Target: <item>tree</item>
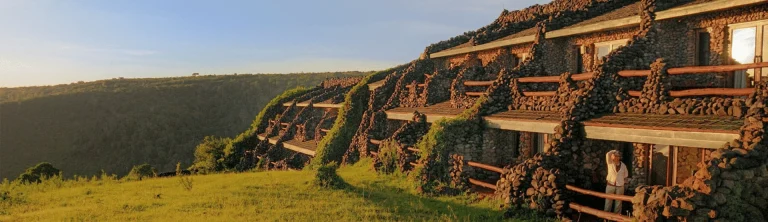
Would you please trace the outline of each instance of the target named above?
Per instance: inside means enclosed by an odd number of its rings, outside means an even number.
[[[47,162],[42,162],[32,167],[29,168],[16,179],[26,183],[40,183],[44,179],[52,177],[56,175],[60,174],[61,171],[53,166],[53,165]]]
[[[202,142],[197,146],[194,153],[195,159],[193,165],[189,168],[192,170],[203,173],[213,172],[222,170],[223,166],[219,161],[224,155],[224,150],[230,141],[230,139],[226,138],[221,138],[214,136],[206,136]]]

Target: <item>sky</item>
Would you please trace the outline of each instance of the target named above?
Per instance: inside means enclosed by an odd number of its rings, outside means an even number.
[[[232,0],[109,0],[0,0],[0,87],[66,84],[79,81],[90,81],[120,77],[129,78],[188,76],[193,73],[208,74],[315,72],[359,70],[363,71],[384,69],[416,59],[427,45],[488,25],[505,9],[514,10],[549,2],[545,0],[327,0],[236,1]]]

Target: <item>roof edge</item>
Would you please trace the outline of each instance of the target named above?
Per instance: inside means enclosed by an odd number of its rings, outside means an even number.
[[[656,20],[662,20],[683,17],[697,14],[717,11],[756,4],[768,2],[768,0],[720,0],[715,1],[669,9],[656,13]],[[623,18],[605,21],[592,24],[555,30],[545,33],[546,39],[550,39],[588,33],[631,26],[640,24],[642,18],[638,15]],[[496,41],[480,45],[462,48],[445,50],[430,54],[430,58],[437,58],[463,54],[525,43],[533,42],[535,39],[535,35],[531,35],[500,41]]]

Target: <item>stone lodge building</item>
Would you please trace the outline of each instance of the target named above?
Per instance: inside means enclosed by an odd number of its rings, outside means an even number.
[[[355,162],[364,157],[372,157],[379,172],[404,171],[413,177],[422,193],[449,193],[469,189],[504,199],[510,209],[529,207],[566,221],[580,213],[617,221],[686,221],[768,221],[768,138],[764,138],[768,113],[768,40],[768,2],[761,0],[556,0],[546,5],[537,5],[517,11],[505,11],[489,26],[428,46],[418,60],[363,78],[333,79],[303,93],[284,98],[264,110],[270,122],[257,128],[258,138],[242,160],[243,168],[252,167],[259,162],[272,169],[302,168],[309,162]],[[605,195],[605,153],[614,149],[620,150],[630,172],[630,183],[625,195]],[[600,211],[604,198],[626,201],[621,215]]]

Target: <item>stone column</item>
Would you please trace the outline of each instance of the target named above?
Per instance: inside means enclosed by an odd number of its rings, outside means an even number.
[[[651,148],[651,144],[636,143],[632,143],[634,153],[632,163],[633,172],[628,188],[632,190],[639,186],[648,184],[648,178],[649,155]]]

